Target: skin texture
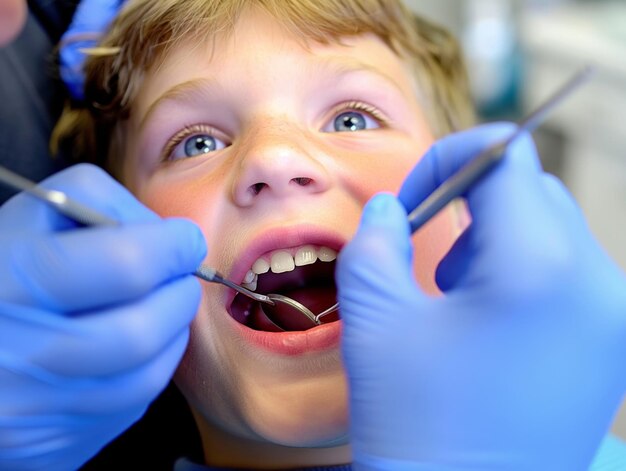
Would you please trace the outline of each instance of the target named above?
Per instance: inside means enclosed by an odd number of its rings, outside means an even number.
[[[211,45],[185,44],[172,50],[161,67],[147,74],[125,131],[127,138],[123,173],[125,182],[142,201],[162,215],[186,216],[201,226],[210,249],[205,262],[227,275],[251,243],[270,230],[327,231],[343,242],[349,240],[357,228],[362,206],[376,191],[397,191],[404,177],[434,140],[417,100],[414,80],[407,65],[377,38],[369,35],[347,38],[340,44],[304,44],[265,14],[253,9],[243,14],[232,35]],[[297,355],[285,355],[265,350],[245,340],[226,309],[230,292],[219,285],[205,284],[203,303],[193,324],[189,346],[175,379],[192,406],[202,432],[208,465],[280,467],[349,463],[350,451],[346,436],[348,419],[347,392],[338,345]],[[436,266],[459,232],[453,212],[447,210],[415,237],[415,276],[428,292],[438,293],[433,279]],[[208,154],[169,161],[162,156],[170,138],[189,125],[211,126],[226,147]],[[375,108],[385,123],[363,111],[373,129],[350,132],[334,132],[333,122],[340,113],[354,109],[354,101]],[[191,98],[154,102],[174,86],[201,78]],[[258,194],[251,190],[257,182],[266,184]],[[308,178],[304,185],[294,183],[295,178]]]
[[[26,20],[27,8],[25,0],[0,0],[0,47],[10,43],[21,30]]]

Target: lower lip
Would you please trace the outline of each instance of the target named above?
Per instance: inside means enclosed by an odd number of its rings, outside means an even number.
[[[270,332],[258,331],[245,326],[230,317],[240,334],[247,342],[271,353],[288,356],[294,356],[303,355],[308,353],[321,352],[339,347],[341,333],[341,321],[337,321],[320,325],[305,331],[277,332]]]

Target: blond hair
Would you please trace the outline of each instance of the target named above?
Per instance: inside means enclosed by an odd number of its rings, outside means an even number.
[[[129,117],[134,100],[146,72],[156,67],[165,57],[169,49],[188,39],[211,41],[221,35],[229,35],[243,10],[252,6],[264,9],[298,37],[326,44],[348,36],[373,33],[397,54],[411,64],[422,96],[422,104],[433,133],[438,137],[471,125],[474,119],[465,68],[458,43],[447,31],[413,14],[398,0],[130,0],[86,63],[85,102],[80,106],[68,104],[54,132],[51,144],[54,153],[61,149],[76,161],[90,161],[106,168],[114,174],[119,166],[118,155],[122,155],[123,123]]]

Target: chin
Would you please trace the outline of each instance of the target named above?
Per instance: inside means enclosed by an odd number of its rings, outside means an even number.
[[[252,340],[241,331],[250,329],[236,321],[223,308],[211,315],[205,311],[197,316],[193,323],[188,348],[175,376],[175,381],[191,405],[200,427],[209,430],[205,435],[227,435],[229,441],[246,440],[269,445],[302,448],[318,448],[338,446],[347,443],[348,420],[347,385],[341,359],[339,343],[341,321],[335,321],[324,328],[309,329],[307,335],[320,337],[306,347],[307,343],[292,339],[304,332],[286,332],[280,333],[254,332]],[[258,335],[278,336],[267,345]],[[207,299],[216,299],[209,292]]]
[[[342,373],[322,378],[312,378],[303,384],[294,384],[281,388],[286,392],[274,396],[259,395],[248,399],[243,411],[243,418],[248,427],[252,437],[258,440],[288,447],[317,448],[335,446],[347,443],[347,436],[349,427],[346,382]]]

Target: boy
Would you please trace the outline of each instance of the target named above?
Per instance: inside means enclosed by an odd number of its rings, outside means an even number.
[[[313,1],[153,1],[131,0],[102,42],[103,51],[120,48],[114,55],[93,56],[87,64],[86,108],[69,111],[59,124],[57,136],[72,145],[79,157],[92,155],[160,216],[188,216],[200,226],[211,249],[205,263],[217,268],[232,280],[262,292],[276,292],[297,298],[317,313],[335,302],[335,291],[331,276],[335,255],[354,234],[363,204],[379,190],[396,191],[403,179],[436,138],[471,124],[471,109],[460,53],[448,34],[422,20],[415,20],[400,3],[385,0]],[[221,286],[205,284],[203,301],[193,324],[187,352],[174,378],[192,407],[202,438],[207,466],[276,469],[350,463],[345,379],[339,357],[340,322],[329,322],[309,330],[271,332],[264,311]],[[450,208],[415,236],[415,276],[426,291],[435,294],[434,269],[466,223],[463,212]]]

